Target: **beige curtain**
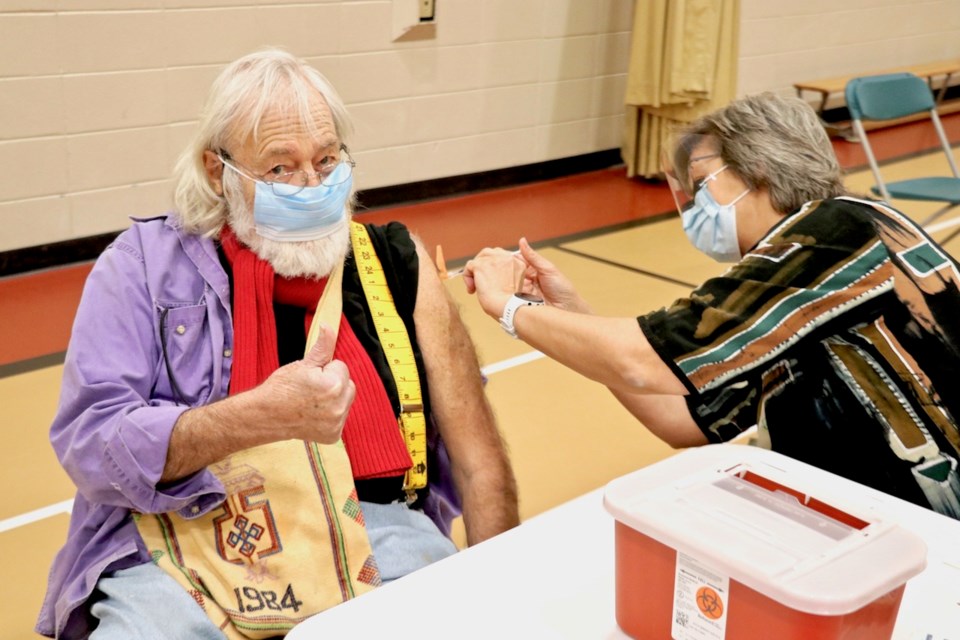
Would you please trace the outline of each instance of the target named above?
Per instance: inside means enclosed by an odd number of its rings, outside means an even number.
[[[625,140],[621,152],[630,176],[654,177],[660,173],[660,151],[678,127],[730,102],[735,97],[737,76],[739,29],[739,0],[636,0],[627,84]]]

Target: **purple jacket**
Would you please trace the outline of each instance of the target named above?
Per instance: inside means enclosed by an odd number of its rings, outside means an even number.
[[[164,336],[178,386],[191,404],[206,404],[227,396],[230,366],[229,350],[233,342],[229,283],[211,240],[178,232],[171,219],[163,217],[139,221],[121,235],[103,252],[87,279],[66,356],[59,407],[51,429],[51,441],[62,465],[78,488],[66,543],[55,558],[36,630],[43,635],[71,638],[85,636],[91,629],[84,604],[102,573],[150,561],[130,514],[131,509],[149,513],[177,511],[185,517],[205,513],[225,499],[224,487],[207,469],[181,481],[158,488],[172,428],[186,406],[176,404],[164,363],[158,317],[165,311]]]
[[[85,637],[93,627],[85,603],[103,573],[150,561],[129,511],[149,513],[176,511],[185,518],[200,516],[216,507],[225,497],[223,485],[206,469],[182,480],[158,487],[173,426],[186,407],[173,399],[181,396],[191,407],[207,404],[227,396],[233,339],[229,282],[212,240],[179,231],[172,216],[137,220],[103,252],[86,281],[66,356],[58,410],[51,429],[51,441],[61,463],[78,488],[66,543],[54,560],[36,630],[45,636],[67,638]],[[446,531],[458,507],[450,506],[449,491],[432,491],[424,510]],[[174,392],[164,359],[163,343],[180,396]]]

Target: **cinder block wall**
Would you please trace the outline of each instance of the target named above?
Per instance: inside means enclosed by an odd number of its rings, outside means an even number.
[[[226,62],[263,45],[279,45],[312,62],[334,82],[355,117],[359,188],[369,188],[519,165],[618,147],[633,0],[438,0],[434,26],[418,28],[402,41],[394,41],[392,31],[393,1],[203,0],[1,0],[0,5],[0,164],[5,178],[0,182],[0,251],[104,233],[126,227],[129,215],[151,215],[169,208],[170,168],[191,132],[207,86]]]
[[[622,109],[634,0],[436,0],[436,22],[395,41],[392,30],[393,0],[0,0],[0,226],[0,252],[115,231],[127,227],[129,215],[149,216],[170,207],[170,167],[191,132],[206,88],[225,63],[263,45],[279,45],[312,62],[332,80],[349,106],[357,125],[354,143],[359,188],[372,188],[539,162],[620,147],[622,132]],[[794,79],[958,55],[958,0],[921,2],[742,0],[741,91],[788,88]]]
[[[896,66],[960,57],[960,0],[761,0],[741,0],[741,39],[739,77],[740,94],[748,94],[770,89],[793,93],[792,83],[824,77],[864,73]]]

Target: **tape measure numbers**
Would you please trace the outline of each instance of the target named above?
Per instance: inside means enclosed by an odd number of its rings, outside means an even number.
[[[362,286],[375,327],[396,385],[401,407],[401,412],[398,421],[404,441],[413,463],[405,475],[404,486],[408,502],[416,499],[415,490],[427,487],[427,458],[426,423],[420,381],[413,349],[402,318],[398,314],[381,265],[366,228],[361,223],[353,222],[351,237],[356,264]]]

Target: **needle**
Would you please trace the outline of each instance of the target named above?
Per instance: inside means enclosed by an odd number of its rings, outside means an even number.
[[[451,278],[463,275],[464,268],[461,268],[456,270],[447,272],[447,278]],[[525,273],[525,269],[521,274],[517,289],[519,292],[523,282],[523,277]],[[520,250],[512,251],[512,255],[520,255]]]

